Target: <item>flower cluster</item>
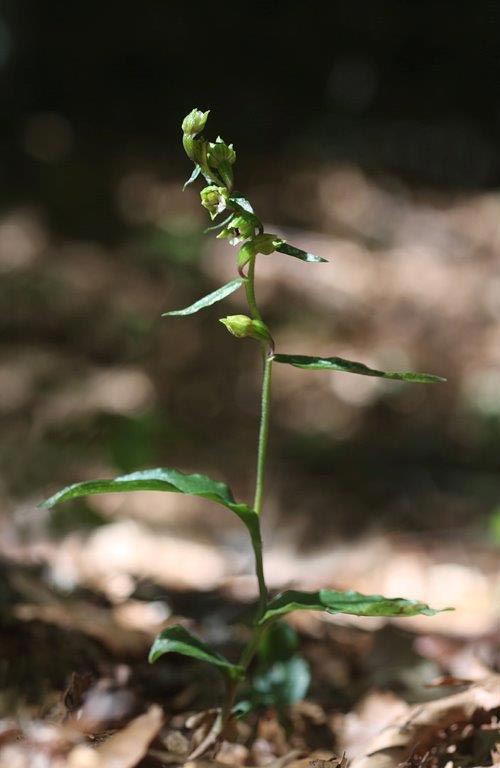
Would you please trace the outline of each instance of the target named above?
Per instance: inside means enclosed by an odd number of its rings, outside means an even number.
[[[238,268],[243,277],[243,268],[259,253],[270,254],[284,245],[284,241],[273,234],[265,233],[262,223],[255,213],[249,201],[233,191],[233,166],[236,160],[236,153],[232,144],[226,144],[219,135],[213,143],[202,136],[210,112],[193,109],[182,121],[183,145],[187,155],[195,163],[195,168],[187,184],[191,183],[201,174],[209,184],[201,190],[201,204],[208,212],[213,221],[221,214],[226,213],[226,219],[210,228],[221,230],[216,237],[229,240],[231,245],[243,244],[239,250]]]

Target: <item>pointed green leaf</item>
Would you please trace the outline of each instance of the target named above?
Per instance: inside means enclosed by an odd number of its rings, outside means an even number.
[[[168,653],[176,653],[209,663],[234,679],[240,679],[244,674],[244,670],[240,667],[231,663],[220,654],[214,651],[207,645],[180,625],[173,625],[160,633],[155,639],[149,653],[149,662],[153,663],[162,656]]]
[[[234,209],[241,213],[254,213],[253,207],[247,199],[238,193],[233,193],[228,199],[228,205]]]
[[[288,364],[300,368],[311,370],[327,370],[351,373],[362,375],[416,383],[438,383],[445,382],[446,379],[438,376],[424,373],[402,372],[385,372],[371,368],[361,363],[347,360],[337,357],[331,357],[325,358],[300,355],[277,354],[273,357],[275,362]]]
[[[299,654],[285,660],[276,662],[264,670],[256,673],[253,677],[249,703],[251,709],[268,709],[272,707],[281,710],[290,706],[296,702],[304,699],[310,686],[311,678],[310,665]]]
[[[204,234],[206,234],[210,232],[215,231],[224,227],[229,223],[234,216],[236,214],[232,213],[220,222],[204,229]]]
[[[183,191],[185,190],[187,186],[191,184],[197,179],[200,174],[201,170],[200,165],[196,164],[191,175],[187,181],[185,183],[183,187]]]
[[[248,529],[253,540],[260,540],[259,518],[255,511],[246,504],[238,504],[234,499],[232,492],[225,483],[216,481],[203,474],[186,474],[170,468],[156,468],[131,473],[112,479],[90,481],[73,484],[64,488],[42,503],[41,507],[50,508],[60,503],[84,496],[116,492],[150,491],[177,492],[202,497],[220,504],[228,508],[238,516]]]
[[[327,589],[323,589],[315,592],[305,592],[293,590],[286,591],[275,596],[269,603],[266,610],[259,623],[264,624],[292,611],[299,610],[307,610],[324,611],[331,614],[346,614],[358,616],[373,616],[396,617],[412,616],[420,614],[431,616],[442,611],[433,609],[427,605],[418,601],[400,598],[388,598],[378,595],[366,595],[353,591],[340,592]],[[453,610],[448,607],[444,610]]]
[[[323,262],[327,262],[327,260],[314,254],[307,252],[303,250],[290,245],[286,242],[276,248],[277,251],[297,258],[302,260],[306,262],[313,262],[318,263]]]
[[[183,309],[170,311],[162,314],[162,317],[181,316],[191,315],[222,300],[241,287],[243,280],[239,278],[228,283],[202,298],[191,305]]]

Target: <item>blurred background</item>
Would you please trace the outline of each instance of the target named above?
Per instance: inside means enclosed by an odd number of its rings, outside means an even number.
[[[193,107],[211,110],[206,133],[233,142],[237,151],[236,184],[252,201],[267,228],[328,259],[328,264],[306,264],[279,254],[259,257],[258,297],[281,352],[344,356],[382,369],[428,371],[448,378],[447,385],[423,386],[276,366],[265,527],[269,582],[276,588],[286,585],[350,587],[418,598],[459,609],[434,620],[433,629],[463,637],[493,633],[499,619],[500,465],[500,8],[491,3],[309,2],[187,4],[172,0],[68,3],[4,0],[0,12],[0,298],[0,479],[3,569],[7,602],[26,632],[38,622],[78,629],[113,645],[121,627],[143,638],[176,609],[175,593],[194,594],[185,615],[210,607],[211,591],[220,589],[229,601],[251,600],[255,594],[245,533],[227,512],[204,502],[157,494],[97,497],[48,512],[35,509],[39,500],[66,483],[160,465],[203,472],[230,483],[238,499],[252,498],[260,379],[256,345],[231,339],[217,318],[244,310],[240,294],[191,318],[161,319],[161,312],[185,306],[233,277],[235,250],[202,231],[207,224],[196,184],[181,192],[191,169],[181,147],[180,122]],[[69,615],[68,597],[84,590],[96,609],[113,606],[113,627],[106,629],[89,609]],[[11,645],[28,642],[17,625],[9,624]]]

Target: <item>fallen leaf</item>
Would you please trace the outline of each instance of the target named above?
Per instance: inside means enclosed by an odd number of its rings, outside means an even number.
[[[353,759],[349,768],[396,768],[401,763],[413,757],[418,749],[419,754],[427,752],[437,741],[442,740],[447,728],[460,724],[462,728],[467,727],[476,712],[482,710],[486,713],[500,707],[500,675],[495,675],[472,685],[467,690],[433,701],[412,706],[407,713],[396,718],[392,723],[381,730],[366,746],[363,754]]]
[[[146,754],[150,743],[158,733],[163,723],[163,714],[160,706],[152,705],[146,713],[134,719],[123,729],[110,737],[95,750],[98,760],[95,764],[95,768],[134,768]],[[72,764],[70,754],[69,768],[80,768],[76,762]]]

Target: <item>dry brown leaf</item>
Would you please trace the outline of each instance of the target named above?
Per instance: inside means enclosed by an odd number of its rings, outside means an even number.
[[[305,757],[287,760],[286,763],[281,763],[280,768],[284,766],[287,768],[346,768],[345,757],[340,758],[336,755],[330,752],[318,750]],[[284,757],[293,758],[293,752]],[[278,767],[277,762],[271,765]]]
[[[410,757],[418,745],[419,752],[424,751],[431,746],[436,738],[437,733],[456,723],[467,724],[477,710],[489,711],[500,707],[500,675],[494,675],[483,681],[472,685],[467,690],[440,699],[411,707],[408,713],[399,717],[388,726],[382,729],[368,744],[363,755],[354,758],[350,768],[396,768],[402,762]]]
[[[151,742],[158,733],[163,723],[163,713],[159,706],[153,705],[146,713],[136,718],[123,729],[110,737],[95,750],[81,746],[72,751],[68,758],[67,768],[134,768],[142,759],[145,755]]]
[[[354,710],[344,715],[336,714],[331,717],[331,726],[337,737],[337,747],[346,752],[350,758],[363,754],[371,740],[383,729],[397,718],[405,717],[409,710],[409,705],[391,692],[374,691],[366,696],[357,706]]]

